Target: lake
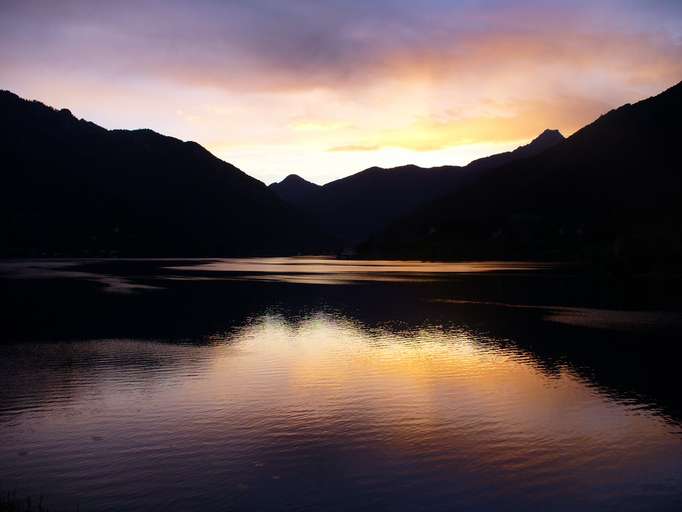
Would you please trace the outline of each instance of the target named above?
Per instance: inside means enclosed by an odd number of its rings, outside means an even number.
[[[682,332],[680,292],[666,281],[626,281],[588,274],[568,266],[514,262],[437,263],[339,260],[313,257],[212,260],[42,260],[0,262],[4,318],[0,354],[0,490],[43,499],[50,509],[97,511],[203,510],[366,510],[377,511],[530,510],[682,510],[682,409],[675,352]]]

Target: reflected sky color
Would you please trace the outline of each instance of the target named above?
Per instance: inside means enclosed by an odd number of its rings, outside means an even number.
[[[149,128],[181,138],[194,140],[263,181],[272,182],[294,171],[319,184],[370,166],[459,164],[525,143],[546,128],[557,128],[567,135],[609,109],[659,92],[682,79],[682,3],[667,0],[543,1],[466,0],[409,2],[404,0],[348,1],[272,0],[114,2],[5,0],[0,6],[0,87],[57,106],[110,128]]]
[[[505,508],[512,510],[557,509],[637,510],[641,505],[674,504],[680,500],[682,446],[679,428],[636,400],[619,400],[598,390],[564,366],[547,373],[530,354],[465,328],[425,327],[408,332],[387,328],[367,329],[346,318],[317,313],[293,323],[278,315],[260,316],[229,335],[216,333],[208,346],[173,345],[131,340],[115,340],[39,346],[21,345],[3,347],[2,370],[5,379],[0,408],[1,456],[10,472],[0,470],[5,485],[20,485],[22,490],[50,489],[52,503],[65,504],[78,495],[82,509],[104,510],[199,506],[206,510],[222,510],[227,505],[249,509],[290,502],[303,509],[325,508],[370,510],[390,505],[392,510],[412,510],[419,504],[433,510]]]
[[[682,412],[674,376],[680,371],[673,354],[682,323],[679,310],[659,311],[642,301],[640,311],[620,302],[589,302],[601,292],[592,279],[582,282],[565,268],[549,270],[526,263],[477,262],[439,265],[418,262],[348,261],[311,257],[216,260],[62,260],[8,261],[0,266],[0,280],[7,299],[0,349],[0,483],[20,496],[44,496],[51,509],[103,511],[214,510],[430,510],[591,511],[680,510],[682,503]],[[280,276],[311,279],[299,285]]]
[[[294,257],[195,259],[190,261],[169,259],[153,260],[161,266],[162,270],[177,271],[177,275],[165,275],[159,279],[184,281],[217,280],[269,281],[302,284],[318,284],[341,285],[372,281],[381,282],[403,282],[434,281],[451,274],[471,274],[501,272],[516,272],[546,270],[559,266],[553,263],[500,261],[442,262],[375,260],[347,260],[330,257],[301,256]],[[140,290],[159,288],[134,282],[129,277],[85,271],[73,267],[107,262],[103,259],[41,260],[13,260],[0,262],[0,275],[12,279],[74,279],[87,280],[103,285],[108,292],[129,293]],[[119,259],[118,262],[139,262],[145,260]]]
[[[177,279],[205,279],[209,276],[249,281],[253,280],[301,284],[345,285],[370,281],[383,282],[401,282],[434,281],[444,274],[454,274],[531,271],[551,268],[553,264],[530,262],[459,262],[455,263],[414,261],[368,260],[347,260],[324,257],[287,257],[278,258],[220,259],[204,263],[194,262],[190,265],[170,266],[166,269],[188,272]],[[197,273],[198,277],[191,277],[192,273]]]

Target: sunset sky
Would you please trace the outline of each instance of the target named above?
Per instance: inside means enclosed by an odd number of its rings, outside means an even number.
[[[475,1],[471,0],[237,0],[63,1],[0,0],[0,88],[62,108],[109,128],[148,128],[186,140],[193,140],[267,184],[293,172],[320,184],[372,166],[464,164],[476,157],[512,148],[534,137],[546,128],[558,128],[566,135],[614,107],[655,94],[682,80],[682,0]]]

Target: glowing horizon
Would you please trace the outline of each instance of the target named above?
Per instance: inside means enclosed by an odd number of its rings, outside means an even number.
[[[8,0],[0,5],[0,87],[58,108],[69,108],[75,115],[109,128],[148,128],[180,139],[197,141],[218,156],[268,184],[293,173],[320,184],[375,166],[465,164],[474,159],[526,143],[547,128],[558,129],[567,136],[612,108],[653,95],[682,80],[682,4],[673,1],[609,0],[595,4],[582,0],[556,2],[550,7],[538,0],[519,1],[427,0],[418,5],[402,0],[326,2],[253,0],[248,2],[184,1],[106,4],[71,0],[58,3]]]

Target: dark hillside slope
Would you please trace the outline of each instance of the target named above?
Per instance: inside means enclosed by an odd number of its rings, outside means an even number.
[[[423,202],[438,196],[444,190],[451,190],[466,177],[461,167],[450,167],[426,168],[410,165],[389,169],[375,167],[367,169],[349,177],[334,181],[322,187],[320,191],[307,198],[300,206],[305,211],[315,216],[328,232],[332,233],[348,245],[355,245],[399,216],[407,213]]]
[[[537,154],[563,141],[561,134],[554,130],[547,130],[530,143],[513,151],[476,160],[464,167],[448,166],[425,168],[414,165],[408,165],[388,169],[373,167],[342,179],[331,182],[293,202],[321,222],[325,229],[349,245],[357,244],[373,233],[382,229],[392,221],[410,212],[422,204],[445,194],[479,177],[480,173],[508,162]]]
[[[5,256],[54,255],[217,256],[316,252],[325,248],[326,240],[317,228],[283,202],[263,184],[231,165],[218,159],[196,143],[182,141],[147,130],[107,130],[92,123],[77,119],[67,110],[56,110],[34,101],[26,101],[9,92],[0,91],[0,156],[2,186],[0,193],[0,253]]]
[[[482,171],[492,169],[522,158],[527,158],[541,153],[565,140],[562,134],[557,130],[547,129],[528,144],[519,147],[512,151],[493,155],[474,160],[465,167],[470,170]]]
[[[430,204],[395,223],[363,246],[364,254],[430,258],[521,258],[600,259],[606,261],[619,261],[628,265],[646,265],[657,260],[680,261],[680,222],[682,218],[682,171],[678,155],[682,109],[682,83],[657,96],[613,110],[579,131],[562,143],[536,156],[508,164],[487,173],[480,180]]]
[[[280,182],[273,183],[268,187],[273,191],[282,199],[294,205],[300,205],[304,200],[320,190],[321,186],[310,182],[295,174],[290,174]]]

